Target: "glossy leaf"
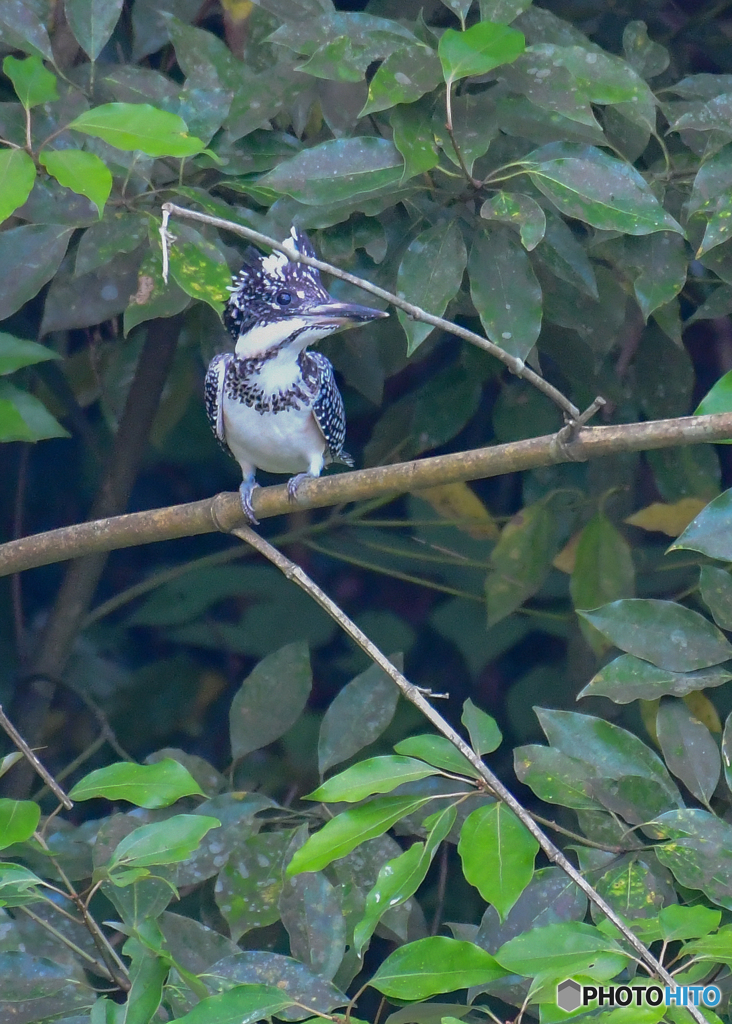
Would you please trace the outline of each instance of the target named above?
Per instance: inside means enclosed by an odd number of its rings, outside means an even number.
[[[9,55],[3,59],[3,71],[12,82],[17,96],[23,106],[27,110],[39,105],[58,99],[57,84],[57,79],[54,74],[46,69],[38,54],[21,59]]]
[[[592,609],[614,600],[633,596],[635,591],[635,570],[630,547],[620,533],[603,513],[599,511],[582,530],[576,549],[575,560],[570,583],[570,591],[575,609]],[[597,654],[601,654],[609,645],[591,626],[580,620],[584,635]]]
[[[388,997],[397,999],[412,1000],[426,999],[433,995],[481,984],[487,984],[506,973],[490,954],[471,943],[440,936],[436,936],[417,940],[397,949],[383,961],[371,979],[371,985]]]
[[[92,61],[95,61],[110,38],[121,13],[123,0],[65,0],[65,12],[70,27],[80,45]]]
[[[436,767],[451,772],[477,778],[478,774],[475,768],[456,748],[446,737],[428,734],[413,736],[399,742],[394,748],[397,754],[418,758]]]
[[[441,80],[440,64],[434,51],[428,46],[420,44],[404,46],[394,51],[381,63],[369,84],[367,101],[359,116],[391,108],[399,104],[411,103],[436,87]]]
[[[605,696],[619,704],[625,704],[637,699],[655,700],[665,695],[680,697],[696,691],[721,685],[732,677],[732,673],[722,666],[716,666],[694,672],[676,672],[658,667],[632,655],[624,654],[604,666],[578,694],[578,698],[592,695]]]
[[[500,746],[502,739],[502,734],[495,720],[479,708],[469,698],[464,702],[461,720],[468,731],[473,749],[479,756],[493,751]]]
[[[332,766],[348,759],[361,749],[377,739],[387,727],[396,709],[399,692],[392,680],[376,665],[372,665],[369,669],[357,676],[338,692],[323,716],[318,743],[318,762],[321,776]],[[393,654],[390,659],[397,667],[401,667],[402,658]]]
[[[100,797],[113,801],[124,800],[141,807],[156,808],[169,806],[185,796],[204,795],[202,790],[184,766],[170,757],[152,764],[141,765],[130,762],[122,762],[98,769],[83,778],[73,786],[71,799],[79,801]]]
[[[702,906],[669,905],[663,908],[659,914],[659,921],[664,940],[668,942],[684,939],[697,938],[716,930],[721,922],[721,912]]]
[[[213,817],[194,814],[180,814],[159,822],[141,826],[122,839],[113,852],[112,858],[107,867],[110,872],[117,870],[122,867],[145,867],[185,860],[199,845],[204,836],[212,829],[220,827],[220,821]]]
[[[509,353],[522,359],[527,356],[539,336],[542,317],[542,292],[528,257],[522,246],[510,230],[499,226],[489,231],[483,230],[476,233],[470,253],[468,265],[471,295],[488,338]]]
[[[718,380],[704,397],[695,410],[694,415],[702,415],[728,412],[732,411],[732,371],[729,371]],[[723,439],[715,443],[730,444],[732,440]]]
[[[52,350],[35,342],[18,338],[8,333],[0,332],[0,375],[9,374],[20,368],[53,359],[60,359],[59,355]]]
[[[389,792],[401,784],[418,780],[439,773],[428,766],[422,761],[398,755],[388,755],[363,760],[323,783],[315,790],[303,798],[328,802],[357,802],[373,794]]]
[[[571,921],[534,929],[506,942],[496,953],[496,960],[509,971],[528,977],[544,973],[560,978],[582,973],[593,967],[594,977],[611,978],[629,962],[627,956],[616,942],[602,933],[598,928],[578,921]]]
[[[36,178],[36,171],[32,159],[25,151],[18,149],[2,149],[0,153],[0,221],[7,219],[15,210],[24,204],[30,193]]]
[[[193,156],[205,147],[199,139],[188,135],[186,123],[177,115],[157,108],[148,104],[108,103],[93,108],[81,114],[69,123],[68,127],[87,135],[99,138],[120,150],[137,150],[155,157],[163,156],[182,157]]]
[[[404,161],[402,181],[429,170],[438,164],[439,156],[432,131],[429,113],[421,104],[398,105],[390,113],[390,120],[393,130],[393,142]]]
[[[32,836],[38,826],[40,818],[40,806],[32,800],[18,800],[4,798],[0,800],[0,850],[17,843],[23,843]]]
[[[670,869],[679,883],[690,888],[703,890],[713,903],[732,910],[732,885],[730,881],[732,865],[732,826],[708,811],[694,808],[684,808],[669,811],[659,816],[651,823],[655,835],[664,841],[655,846],[655,852],[660,862]]]
[[[293,875],[305,871],[318,871],[335,860],[343,857],[362,843],[383,834],[397,821],[423,806],[429,798],[419,797],[398,797],[378,797],[366,804],[343,812],[330,820],[317,832],[311,835],[303,847],[296,851],[287,869],[286,875]]]
[[[231,273],[221,251],[196,232],[189,235],[190,240],[181,237],[170,248],[170,267],[171,275],[182,290],[194,298],[207,302],[220,315],[229,295],[228,288],[231,283]]]
[[[97,208],[101,217],[113,183],[110,171],[100,158],[94,154],[79,150],[65,149],[63,150],[43,150],[39,155],[39,161],[59,183],[90,199]]]
[[[686,283],[688,264],[688,254],[683,238],[671,231],[660,231],[646,236],[626,238],[624,247],[626,256],[625,264],[638,269],[634,279],[634,291],[644,319],[674,299]]]
[[[312,678],[307,645],[300,642],[287,645],[262,660],[245,680],[233,699],[230,712],[230,728],[232,755],[236,760],[273,742],[289,729],[300,716],[310,693]]]
[[[469,815],[462,827],[458,847],[466,880],[477,888],[483,898],[494,906],[503,920],[533,876],[535,858],[539,848],[538,843],[526,828],[504,804],[497,802],[478,808]]]
[[[499,540],[490,555],[491,569],[486,580],[487,619],[489,627],[505,618],[541,587],[559,547],[558,520],[552,509],[551,500],[544,500],[521,510],[504,527]]]
[[[729,573],[724,570],[711,566],[701,566],[699,585],[702,598],[711,612],[716,623],[723,629],[728,630],[732,629],[732,578]]]
[[[348,999],[339,989],[326,979],[316,975],[303,964],[290,957],[261,950],[252,950],[229,955],[215,963],[207,972],[207,983],[213,989],[229,989],[232,984],[256,985],[272,985],[291,1000],[322,1014],[330,1013],[335,1007],[347,1005]],[[302,1020],[306,1012],[302,1010],[279,1014],[286,1019]]]
[[[397,184],[402,179],[403,163],[401,155],[391,142],[385,139],[363,136],[332,140],[302,151],[291,159],[282,161],[270,172],[259,180],[259,184],[290,196],[305,204],[330,204],[367,196]]]
[[[525,42],[523,34],[505,25],[482,21],[462,33],[449,28],[445,30],[440,39],[438,50],[445,80],[449,85],[465,77],[484,74],[496,67],[513,61],[524,50]]]
[[[56,437],[69,437],[68,433],[48,411],[41,401],[34,395],[15,387],[6,381],[0,380],[0,440],[5,441],[19,440],[26,441],[36,441]]]
[[[543,238],[546,230],[546,217],[544,211],[534,199],[524,194],[499,191],[483,203],[479,215],[486,220],[493,220],[508,224],[518,228],[522,244],[527,251],[533,251]]]
[[[279,902],[282,923],[289,936],[291,954],[304,964],[317,976],[331,980],[338,970],[344,957],[347,936],[346,923],[341,906],[340,889],[336,889],[321,872],[299,874],[285,880]]]
[[[237,846],[217,876],[214,892],[216,903],[229,926],[232,939],[236,942],[248,931],[275,923],[280,917],[278,902],[282,887],[282,878],[292,834],[289,830],[252,835]]]
[[[732,560],[732,489],[723,493],[710,502],[671,546],[669,550],[688,549],[698,551],[712,558],[728,561]]]
[[[14,907],[36,902],[44,898],[40,894],[42,887],[47,887],[49,883],[45,882],[30,870],[22,865],[10,862],[0,863],[0,906]]]
[[[467,260],[467,253],[458,221],[452,220],[446,226],[442,224],[429,228],[421,233],[411,242],[402,259],[397,276],[397,293],[400,297],[436,316],[442,316],[448,304],[459,290]],[[401,309],[397,309],[397,316],[407,336],[407,355],[411,355],[434,329],[431,325],[412,319]]]
[[[367,895],[363,917],[354,928],[353,942],[359,957],[364,947],[371,937],[380,919],[391,908],[403,903],[415,893],[426,876],[435,853],[441,843],[447,836],[455,823],[456,809],[454,805],[448,805],[438,812],[429,832],[425,843],[415,843],[397,857],[381,865],[376,882]]]
[[[721,763],[718,745],[707,727],[692,714],[684,702],[677,700],[661,701],[656,720],[656,729],[659,743],[667,765],[674,775],[681,779],[697,800],[708,806],[720,776]]]
[[[31,224],[9,229],[0,233],[0,263],[4,268],[0,286],[0,320],[6,319],[37,294],[41,287],[54,276],[64,256],[73,229],[57,224]]]
[[[586,809],[596,808],[597,802],[592,791],[591,780],[597,776],[597,771],[590,765],[558,749],[537,745],[529,745],[514,748],[514,765],[517,778],[532,789],[540,799],[567,807]]]
[[[249,1024],[280,1012],[292,1004],[293,1000],[275,986],[247,984],[233,987],[226,991],[203,998],[192,1010],[177,1019],[184,1024]]]
[[[532,181],[541,192],[551,200],[563,214],[586,222],[597,228],[620,231],[633,235],[643,235],[658,231],[669,230],[683,234],[683,230],[671,216],[665,212],[643,178],[632,166],[617,159],[594,147],[585,147],[568,143],[555,143],[533,152],[524,163]]]
[[[31,7],[26,0],[5,0],[0,7],[0,32],[4,42],[14,49],[18,49],[32,53],[36,52],[48,60],[53,62],[53,53],[48,33],[37,9]]]
[[[580,615],[594,626],[616,646],[659,667],[679,672],[696,670],[719,664],[732,656],[732,647],[721,632],[700,614],[673,602],[650,599],[618,600],[593,611],[580,611]]]

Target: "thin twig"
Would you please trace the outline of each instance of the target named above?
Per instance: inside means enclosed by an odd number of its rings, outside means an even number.
[[[732,412],[582,429],[569,444],[558,446],[554,435],[356,471],[336,474],[302,482],[295,503],[289,499],[286,485],[259,488],[254,491],[253,506],[258,519],[263,519],[300,509],[333,506],[358,501],[415,492],[442,484],[482,479],[570,461],[583,461],[623,452],[650,450],[725,440],[732,437]],[[0,576],[96,552],[115,550],[150,543],[217,532],[227,533],[245,522],[238,494],[223,493],[202,501],[91,521],[27,537],[0,545]]]
[[[457,142],[454,131],[452,112],[452,81],[448,81],[446,89],[446,128],[461,168],[469,184],[476,189],[480,188],[481,182],[474,178],[467,167],[462,153]]]
[[[76,954],[85,960],[94,968],[95,972],[111,981],[115,980],[105,964],[95,958],[74,943],[47,921],[36,914],[26,906],[20,906],[20,910],[64,944]],[[82,926],[81,922],[77,922],[81,928]],[[50,906],[57,906],[51,902]]]
[[[544,394],[562,410],[571,422],[578,420],[581,412],[561,392],[524,364],[523,360],[519,359],[484,337],[443,318],[432,315],[423,309],[370,282],[323,261],[301,254],[290,240],[281,242],[245,226],[220,218],[181,207],[175,204],[167,202],[162,205],[163,216],[172,214],[185,218],[196,220],[238,234],[256,243],[284,253],[290,260],[308,265],[356,286],[401,309],[414,319],[441,328],[466,340],[488,352],[503,363],[511,372],[527,381]],[[165,235],[161,234],[161,240],[167,237],[167,226]]]
[[[431,935],[437,935],[441,927],[447,883],[448,871],[448,856],[449,854],[447,842],[443,841],[441,845],[437,889],[436,905],[430,932]]]
[[[419,688],[410,683],[365,634],[317,584],[299,567],[250,528],[233,529],[233,534],[253,547],[307,593],[395,683],[401,692],[472,765],[491,792],[515,814],[535,839],[549,860],[561,868],[618,930],[649,970],[668,986],[674,987],[673,978],[600,894],[592,887],[558,847],[550,840],[509,790],[453,728],[428,702]],[[697,1024],[704,1024],[705,1019],[696,1007],[687,1007]]]
[[[23,753],[29,763],[67,810],[71,810],[74,805],[55,779],[42,764],[33,751],[6,715],[0,704],[0,725],[19,750]]]

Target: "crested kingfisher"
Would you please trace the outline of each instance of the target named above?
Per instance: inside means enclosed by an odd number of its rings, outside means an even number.
[[[339,463],[353,466],[352,458],[343,450],[346,427],[344,408],[330,361],[320,353],[307,351],[308,346],[333,333],[389,315],[381,311],[355,304],[338,302],[323,288],[318,270],[291,260],[282,252],[264,255],[252,247],[245,252],[244,263],[229,289],[231,294],[224,311],[224,322],[235,343],[234,352],[220,353],[210,362],[205,380],[205,403],[209,422],[220,445],[239,462],[244,478],[239,490],[243,512],[251,524],[257,524],[252,503],[256,468],[275,473],[294,474],[288,482],[288,495],[294,501],[299,484],[305,479],[318,477],[326,464]],[[293,226],[290,235],[298,253],[315,258],[314,251],[306,235]]]

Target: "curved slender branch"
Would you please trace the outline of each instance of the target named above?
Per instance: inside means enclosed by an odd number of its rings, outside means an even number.
[[[419,688],[410,683],[365,634],[315,582],[299,567],[248,526],[231,532],[264,556],[311,597],[396,685],[405,698],[418,708],[443,736],[447,738],[477,771],[484,785],[515,814],[534,838],[549,860],[560,868],[618,930],[646,968],[667,986],[674,987],[674,980],[668,971],[641,941],[602,896],[592,886],[542,830],[532,817],[470,746],[432,706]],[[704,1018],[697,1007],[688,1007],[688,1011],[697,1024],[703,1024]]]
[[[286,484],[256,489],[253,500],[256,516],[261,519],[292,512],[296,508],[324,507],[387,495],[416,491],[442,484],[481,479],[570,461],[583,461],[612,454],[712,442],[732,438],[732,413],[727,413],[580,429],[570,443],[561,442],[555,434],[501,445],[334,475],[304,482],[299,488],[295,504],[288,499]],[[228,533],[245,523],[238,495],[229,492],[202,501],[82,523],[0,544],[0,576],[88,554],[214,532]]]
[[[570,421],[577,421],[581,412],[561,392],[532,370],[520,359],[510,354],[486,338],[443,318],[431,314],[397,295],[328,263],[299,253],[289,241],[281,242],[243,225],[166,202],[162,206],[164,217],[162,229],[164,268],[167,263],[167,222],[170,215],[191,219],[233,232],[256,243],[284,253],[292,260],[308,265],[356,286],[403,310],[413,319],[430,324],[454,334],[483,349],[499,360],[513,373],[533,385],[561,409]]]

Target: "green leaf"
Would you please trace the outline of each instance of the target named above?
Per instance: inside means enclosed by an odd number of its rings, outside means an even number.
[[[684,808],[669,811],[657,817],[649,824],[653,826],[654,835],[665,841],[654,847],[655,853],[661,863],[670,869],[678,882],[689,888],[702,890],[714,903],[732,910],[732,826],[708,811],[694,808]]]
[[[590,765],[555,748],[531,744],[514,749],[514,766],[517,778],[532,789],[539,798],[547,802],[577,809],[593,809],[597,807],[597,801],[593,794],[591,781],[598,776],[596,770]]]
[[[17,843],[25,842],[32,836],[38,825],[40,818],[40,806],[32,800],[17,800],[1,798],[0,803],[0,850]]]
[[[689,258],[684,240],[676,233],[665,231],[642,237],[625,238],[626,266],[636,267],[638,272],[634,279],[635,295],[645,320],[658,309],[670,302],[677,296],[686,282]]]
[[[591,611],[582,611],[578,613],[618,647],[661,668],[682,672],[706,668],[720,663],[732,657],[732,647],[721,632],[700,614],[673,602],[650,599],[630,599],[616,601]]]
[[[59,183],[88,198],[98,208],[100,220],[113,183],[111,173],[101,159],[94,154],[78,150],[66,149],[64,150],[43,150],[39,155],[39,161]]]
[[[726,561],[732,561],[732,490],[727,490],[716,498],[708,505],[702,511],[670,547],[669,550],[684,549],[695,550],[714,558]]]
[[[229,296],[228,288],[231,284],[231,273],[221,251],[198,232],[187,227],[185,235],[179,234],[169,253],[171,274],[178,285],[188,294],[197,299],[207,302],[220,315]]]
[[[59,224],[28,224],[0,232],[0,266],[4,267],[0,285],[0,320],[6,319],[18,310],[30,299],[55,275],[65,254],[73,229]]]
[[[371,979],[371,985],[389,998],[414,1001],[426,999],[434,995],[476,985],[485,985],[507,974],[490,954],[472,943],[441,936],[435,936],[417,940],[400,947],[383,961]]]
[[[356,952],[360,957],[364,947],[371,937],[380,919],[391,908],[403,903],[415,893],[426,876],[435,853],[441,843],[447,836],[455,823],[456,815],[455,805],[448,805],[438,812],[425,843],[415,843],[399,856],[381,865],[375,884],[367,894],[363,917],[354,928],[353,939]]]
[[[522,33],[505,25],[482,21],[462,32],[447,28],[440,38],[438,52],[445,80],[448,85],[465,77],[484,74],[498,66],[512,62],[525,49],[525,40]]]
[[[500,746],[502,739],[502,734],[495,720],[479,708],[468,698],[464,703],[461,719],[462,723],[467,729],[470,736],[472,748],[479,756],[494,751]]]
[[[238,844],[216,879],[215,890],[216,903],[229,926],[232,940],[238,942],[242,935],[251,930],[273,924],[280,919],[279,900],[282,889],[284,869],[293,833],[289,831],[277,831],[251,836]]]
[[[373,664],[364,672],[357,676],[338,692],[323,716],[318,743],[318,765],[321,776],[332,766],[348,759],[380,736],[392,720],[400,693],[394,683],[377,665]],[[401,656],[393,655],[389,659],[401,669]]]
[[[700,573],[700,590],[702,598],[711,612],[716,623],[723,629],[728,630],[732,629],[732,578],[727,571],[711,566],[702,566]]]
[[[148,238],[148,218],[142,214],[123,212],[112,213],[108,210],[103,222],[91,226],[84,231],[78,246],[75,267],[75,276],[79,277],[92,272],[109,262],[120,253],[131,253],[144,241]]]
[[[403,158],[404,162],[402,181],[429,170],[437,165],[439,157],[432,130],[430,111],[421,103],[406,105],[400,105],[391,110],[389,117],[393,132],[393,143]]]
[[[57,353],[35,342],[18,338],[10,334],[0,332],[0,375],[9,374],[20,368],[60,357]]]
[[[499,191],[483,203],[479,213],[483,219],[501,222],[518,228],[522,244],[527,251],[533,251],[543,238],[546,230],[546,217],[544,211],[534,199],[524,194]]]
[[[613,939],[605,935],[597,927],[576,921],[560,923],[533,929],[506,942],[496,953],[496,960],[510,972],[527,977],[543,974],[563,978],[592,970],[592,977],[610,979],[628,964],[628,956]]]
[[[170,964],[166,959],[150,954],[140,943],[141,956],[133,956],[129,972],[131,984],[124,1010],[124,1024],[148,1024],[156,1015],[162,999],[163,987],[169,972]],[[136,940],[128,940],[124,950],[130,956],[130,944]]]
[[[10,54],[3,59],[3,71],[12,82],[17,96],[23,106],[27,110],[38,105],[48,103],[58,99],[57,84],[57,79],[55,75],[46,69],[39,55],[33,55],[20,60]]]
[[[707,726],[693,716],[686,704],[680,700],[663,700],[659,708],[656,719],[656,729],[659,743],[667,765],[672,773],[680,779],[697,799],[707,807],[719,780],[721,765],[719,749]]]
[[[311,835],[303,847],[296,851],[286,871],[287,876],[306,871],[317,871],[347,854],[363,843],[384,833],[397,821],[423,806],[431,798],[427,797],[378,797],[365,805],[347,810],[329,821],[317,832]]]
[[[466,880],[477,888],[483,898],[494,906],[502,920],[504,918],[533,877],[535,857],[540,845],[514,814],[504,804],[497,802],[479,808],[471,813],[462,826],[458,848]]]
[[[260,661],[244,682],[232,701],[229,718],[232,755],[235,761],[271,743],[285,733],[299,718],[310,694],[312,679],[307,643],[297,642],[289,644]]]
[[[477,230],[471,248],[468,265],[471,295],[487,335],[492,342],[511,354],[523,360],[537,341],[541,327],[542,313],[542,292],[526,252],[509,228],[499,226],[490,230]]]
[[[467,260],[467,254],[461,230],[456,220],[451,220],[447,226],[440,224],[423,231],[411,242],[404,255],[397,276],[397,293],[400,297],[436,316],[442,316],[448,304],[459,290]],[[401,310],[397,308],[397,316],[407,336],[407,356],[411,355],[434,329],[431,325],[414,320]]]
[[[19,864],[11,863],[1,863],[0,868],[0,906],[14,907],[36,902],[45,898],[40,893],[40,888],[49,885],[30,870]]]
[[[648,662],[629,654],[623,654],[602,668],[578,695],[578,699],[589,695],[605,696],[619,704],[625,704],[637,699],[654,700],[666,695],[682,697],[689,693],[721,685],[732,677],[732,672],[721,666],[685,673],[659,668]]]
[[[499,540],[490,555],[491,570],[486,579],[487,619],[489,627],[505,618],[541,587],[559,547],[560,527],[559,517],[553,511],[551,497],[521,510],[504,526]]]
[[[403,46],[390,54],[379,67],[369,84],[367,101],[359,116],[363,117],[371,113],[391,108],[399,104],[412,103],[424,94],[432,91],[441,80],[441,69],[436,55],[431,48],[422,44]]]
[[[258,184],[289,195],[306,205],[326,205],[364,197],[382,190],[392,188],[402,179],[403,161],[396,147],[389,140],[368,136],[359,136],[328,141],[302,151],[290,159],[282,161],[271,171],[259,180]]]
[[[401,784],[415,781],[439,773],[436,769],[426,766],[424,762],[408,757],[397,755],[388,755],[363,760],[328,780],[304,798],[326,802],[356,802],[376,793],[389,792]]]
[[[635,591],[635,571],[630,547],[618,531],[602,512],[598,512],[583,529],[576,550],[575,562],[570,583],[570,591],[575,609],[591,609],[617,599],[633,596]],[[584,635],[597,654],[602,654],[609,645],[591,626],[580,620]]]
[[[597,228],[620,231],[632,235],[643,235],[658,231],[669,230],[683,234],[683,229],[661,206],[642,176],[631,166],[597,148],[568,143],[553,143],[531,153],[523,163],[533,183],[563,214],[586,222]]]
[[[200,152],[205,146],[199,139],[188,135],[186,123],[177,115],[157,108],[148,104],[108,103],[84,112],[69,123],[68,127],[100,139],[120,150],[138,150],[150,156],[188,157]]]
[[[184,860],[198,848],[202,839],[211,829],[220,827],[221,823],[217,818],[194,814],[179,814],[161,821],[141,826],[123,838],[113,852],[110,860],[106,867],[110,874],[120,868],[140,868],[180,861]]]
[[[694,411],[694,415],[703,415],[728,412],[732,411],[732,371],[728,371],[717,381],[707,393]],[[727,444],[732,444],[732,439],[723,439],[714,443]]]
[[[724,727],[721,744],[721,749],[723,768],[726,782],[729,789],[732,790],[732,712],[727,717]]]
[[[36,176],[35,166],[31,157],[25,151],[18,149],[1,149],[0,154],[0,221],[6,220],[14,211],[25,203],[33,187]]]
[[[346,922],[341,905],[343,890],[334,888],[322,872],[299,874],[285,880],[279,903],[282,923],[289,936],[291,953],[316,975],[329,980],[333,978],[342,963],[346,949],[347,933]]]
[[[160,317],[170,317],[182,311],[190,302],[190,298],[170,277],[167,284],[163,281],[161,257],[159,252],[150,251],[143,261],[138,273],[138,288],[125,311],[123,320],[125,337],[139,323]]]
[[[663,908],[658,915],[662,936],[666,943],[683,939],[697,938],[716,930],[719,926],[721,919],[721,912],[702,906],[686,906],[674,904]]]
[[[407,738],[395,745],[394,750],[399,754],[418,758],[440,769],[478,779],[479,775],[473,766],[447,738],[440,735],[424,734]]]
[[[119,19],[124,0],[65,0],[65,11],[69,26],[79,44],[92,61],[96,61],[101,51],[109,40]]]
[[[48,32],[42,21],[36,5],[31,6],[27,0],[3,0],[0,10],[0,35],[5,43],[12,48],[32,53],[37,52],[52,63],[54,59]]]
[[[21,440],[33,442],[55,437],[69,437],[69,434],[48,411],[39,399],[3,380],[0,384],[0,440],[4,441]]]
[[[182,797],[196,795],[204,796],[203,792],[186,768],[176,760],[166,758],[153,764],[143,765],[127,762],[117,763],[94,771],[80,780],[72,789],[70,795],[71,799],[79,801],[100,797],[113,801],[125,800],[138,806],[149,808],[168,807]]]
[[[250,1024],[279,1013],[287,1007],[293,1005],[293,999],[274,986],[256,984],[236,985],[229,990],[203,999],[187,1013],[177,1019],[180,1024]]]

